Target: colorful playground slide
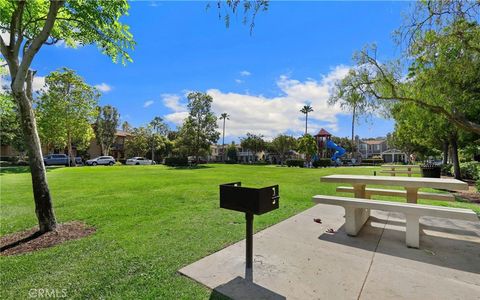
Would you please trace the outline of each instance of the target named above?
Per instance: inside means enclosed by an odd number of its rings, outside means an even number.
[[[338,157],[339,158],[342,157],[346,152],[347,151],[343,148],[339,146],[331,140],[327,140],[326,145],[328,149],[332,149],[336,151],[335,152],[332,157],[331,156],[332,161],[336,161]]]

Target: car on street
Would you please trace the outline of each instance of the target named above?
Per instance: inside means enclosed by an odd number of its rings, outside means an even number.
[[[44,156],[44,162],[45,166],[57,165],[61,165],[68,166],[69,157],[65,154],[51,154],[49,155]]]
[[[92,166],[101,165],[109,165],[111,166],[115,164],[116,163],[115,159],[111,156],[99,156],[99,157],[92,159],[86,161],[86,165]]]
[[[150,165],[155,164],[155,162],[151,160],[147,159],[143,157],[134,157],[126,160],[126,165]]]

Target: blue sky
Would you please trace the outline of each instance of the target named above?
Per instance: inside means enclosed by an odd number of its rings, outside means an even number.
[[[268,11],[258,15],[254,32],[250,36],[249,27],[241,24],[241,17],[233,18],[229,29],[225,28],[224,22],[218,19],[216,8],[206,9],[206,2],[136,2],[131,4],[130,15],[123,20],[129,25],[137,43],[135,50],[131,54],[134,61],[126,66],[112,63],[110,59],[99,52],[95,46],[88,46],[72,49],[60,45],[43,47],[33,64],[39,76],[45,76],[51,71],[64,66],[76,70],[90,84],[99,86],[103,91],[100,103],[113,105],[119,109],[122,118],[135,126],[144,125],[156,116],[163,116],[174,129],[185,115],[185,95],[189,90],[208,91],[214,98],[213,108],[216,113],[227,112],[232,116],[227,125],[227,140],[236,139],[248,132],[261,133],[268,137],[281,133],[300,135],[304,129],[304,118],[297,110],[308,101],[316,110],[312,113],[309,132],[313,133],[323,126],[337,136],[350,136],[350,115],[326,104],[330,87],[336,79],[341,78],[352,63],[351,57],[354,51],[369,43],[377,43],[381,61],[398,55],[399,51],[392,40],[392,33],[401,23],[402,15],[412,3],[404,2],[297,2],[272,1]],[[361,120],[356,132],[362,137],[372,137],[384,135],[393,129],[393,121],[375,118],[367,122]]]

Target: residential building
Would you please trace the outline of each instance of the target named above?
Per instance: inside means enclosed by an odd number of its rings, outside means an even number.
[[[258,152],[256,156],[250,151],[241,147],[242,146],[238,144],[234,144],[237,150],[237,161],[241,163],[245,163],[252,162],[264,159],[266,155],[265,151]],[[214,144],[216,145],[211,145],[210,150],[210,154],[207,158],[207,161],[212,162],[222,162],[222,145],[218,145]],[[232,145],[227,143],[225,146],[225,151]]]
[[[371,158],[375,156],[381,157],[381,156],[383,152],[388,150],[389,148],[388,147],[387,140],[383,138],[369,139],[358,139],[358,135],[356,138],[358,147],[358,152],[361,154],[362,158]]]

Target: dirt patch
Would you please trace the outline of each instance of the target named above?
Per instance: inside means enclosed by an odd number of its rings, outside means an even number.
[[[475,186],[475,181],[471,180],[465,180],[469,186],[469,189],[466,191],[460,191],[455,194],[455,195],[460,197],[467,201],[468,202],[480,204],[480,191],[477,191],[476,187]]]
[[[95,228],[89,226],[82,222],[76,221],[56,225],[57,229],[54,231],[41,234],[38,233],[38,227],[35,227],[28,230],[7,235],[0,238],[0,255],[5,256],[26,253],[53,246],[71,240],[75,240],[92,234],[95,232]]]

